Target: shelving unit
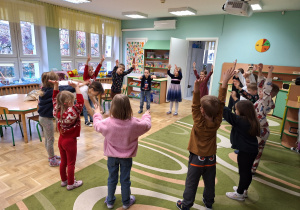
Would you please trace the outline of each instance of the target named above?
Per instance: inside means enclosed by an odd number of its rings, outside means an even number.
[[[156,91],[158,91],[159,94],[159,98],[158,103],[165,103],[166,101],[166,94],[167,78],[162,78],[160,79],[153,79],[152,82],[151,90]],[[134,98],[138,98],[139,99],[141,97],[136,96],[140,91],[140,86],[135,84],[136,85],[132,85],[133,81],[135,83],[141,82],[140,81],[138,76],[127,76],[127,93],[128,97]],[[159,84],[155,86],[160,86],[154,89],[153,84]]]
[[[281,145],[287,148],[294,147],[296,146],[297,136],[297,134],[293,133],[292,132],[296,130],[298,127],[299,122],[298,115],[300,104],[298,101],[298,97],[300,96],[300,86],[295,85],[291,85],[288,94],[287,102],[285,108],[285,112],[282,123],[281,134]]]

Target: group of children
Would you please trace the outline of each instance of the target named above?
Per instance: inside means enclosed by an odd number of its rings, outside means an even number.
[[[120,180],[122,188],[122,198],[123,208],[126,209],[135,203],[135,198],[130,191],[130,173],[132,165],[132,158],[136,156],[138,145],[138,137],[150,130],[151,126],[150,103],[151,80],[155,78],[146,70],[140,78],[142,82],[141,89],[141,99],[139,113],[143,113],[144,95],[147,99],[147,110],[140,120],[134,117],[128,96],[121,94],[121,86],[124,76],[130,73],[135,67],[135,60],[128,71],[124,71],[126,67],[117,61],[112,74],[113,82],[111,90],[112,100],[109,118],[103,119],[101,106],[95,97],[104,92],[101,83],[94,81],[81,84],[69,82],[69,86],[71,86],[76,94],[76,101],[74,94],[69,91],[59,91],[58,77],[53,71],[42,74],[43,92],[39,99],[40,124],[45,128],[45,145],[49,156],[50,166],[60,166],[61,186],[71,190],[79,187],[83,184],[82,180],[75,180],[74,174],[77,150],[77,139],[80,135],[80,115],[85,105],[89,114],[93,119],[94,129],[105,137],[104,144],[104,155],[108,157],[107,164],[109,174],[108,179],[108,192],[105,202],[109,209],[113,208],[116,197],[115,192],[118,181],[118,172],[120,167]],[[278,86],[272,84],[272,72],[274,68],[270,65],[268,76],[265,81],[262,72],[263,65],[259,64],[256,68],[258,72],[258,90],[254,90],[254,85],[248,82],[244,91],[238,75],[242,70],[235,71],[236,60],[234,66],[224,74],[222,84],[219,90],[219,97],[208,95],[207,83],[214,69],[206,76],[206,71],[202,71],[198,76],[195,62],[193,68],[196,78],[193,95],[192,114],[194,122],[188,147],[190,153],[183,200],[179,200],[176,204],[179,209],[190,209],[193,205],[200,177],[203,176],[205,186],[203,194],[203,201],[207,209],[211,209],[214,202],[215,192],[217,133],[223,118],[232,125],[230,140],[233,148],[238,150],[238,162],[240,179],[239,185],[233,187],[234,192],[225,193],[230,199],[243,200],[248,196],[247,191],[252,179],[252,175],[255,171],[268,136],[270,132],[268,126],[266,115],[274,106],[272,99],[278,92]],[[182,76],[181,68],[175,65],[174,74],[169,73],[172,65],[168,65],[168,74],[171,78],[171,82],[166,99],[170,101],[170,110],[166,113],[171,115],[173,103],[175,101],[175,110],[174,115],[178,115],[178,102],[182,101],[180,83]],[[232,76],[236,91],[232,91],[232,106],[234,107],[235,113],[229,108],[225,106],[225,101],[228,82]],[[53,116],[57,121],[57,127],[60,134],[58,142],[60,157],[54,154],[53,146],[54,140]],[[88,79],[95,79],[93,70],[87,65]],[[246,73],[245,77],[247,81],[253,75]],[[105,58],[103,57],[97,68],[101,65]],[[249,100],[241,100],[242,95]],[[94,108],[89,104],[91,99]]]

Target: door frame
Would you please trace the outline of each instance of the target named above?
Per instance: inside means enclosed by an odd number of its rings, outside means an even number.
[[[215,52],[213,65],[215,68],[215,64],[217,56],[218,42],[219,38],[217,37],[201,37],[197,38],[186,38],[186,40],[190,42],[191,41],[215,41]],[[214,68],[214,73],[212,74],[211,81],[210,83],[213,84],[214,76],[216,72]],[[209,95],[211,93],[212,85],[210,85],[209,91]],[[186,81],[186,84],[188,84],[188,81]],[[186,91],[188,90],[183,90]]]

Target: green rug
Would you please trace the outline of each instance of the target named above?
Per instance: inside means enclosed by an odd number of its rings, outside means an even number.
[[[222,123],[223,127],[218,132],[217,171],[214,209],[298,209],[300,203],[299,199],[300,195],[300,182],[299,178],[300,170],[300,156],[295,153],[280,146],[280,136],[279,132],[281,120],[270,116],[271,133],[268,143],[265,148],[258,170],[258,172],[251,184],[248,194],[249,198],[242,202],[232,200],[226,197],[225,192],[232,191],[232,187],[238,184],[239,177],[237,171],[236,155],[234,155],[229,142],[229,134],[231,127],[225,122]],[[131,208],[136,209],[145,209],[145,206],[161,207],[168,209],[177,209],[175,205],[177,199],[182,199],[187,169],[188,151],[186,150],[193,122],[191,115],[176,122],[139,141],[138,155],[133,159],[134,163],[131,174],[131,191],[136,197],[136,204]],[[76,173],[76,178],[84,181],[83,186],[72,191],[68,191],[64,188],[60,186],[60,182],[56,183],[49,187],[23,200],[28,209],[61,209],[65,210],[70,209],[80,210],[85,209],[107,209],[104,203],[108,173],[105,160],[101,160]],[[203,185],[201,181],[196,197],[194,209],[204,209],[202,201]],[[117,198],[114,210],[122,206],[119,186],[116,193]],[[19,209],[16,204],[7,208],[8,210]]]

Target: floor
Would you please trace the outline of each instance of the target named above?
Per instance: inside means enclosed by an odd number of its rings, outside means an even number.
[[[29,137],[29,143],[25,144],[18,126],[14,124],[15,140],[16,146],[12,145],[11,131],[3,129],[4,136],[0,140],[0,209],[5,208],[41,190],[60,180],[58,167],[50,167],[47,160],[48,160],[47,153],[44,146],[44,142],[40,142],[35,127],[35,123],[32,122],[32,137]],[[93,127],[86,127],[83,122],[84,120],[82,117],[82,126],[80,139],[78,141],[78,150],[76,166],[76,172],[103,158],[103,143],[104,139],[102,135],[94,131]],[[186,116],[191,114],[191,100],[183,100],[179,105],[179,116],[166,115],[166,113],[169,109],[169,103],[160,104],[160,105],[151,103],[152,126],[151,130],[140,138],[145,137],[178,120]],[[134,117],[141,117],[141,115],[137,113],[139,109],[139,99],[130,99],[132,107],[134,113]],[[58,133],[55,133],[55,151],[57,155],[59,153],[57,146]]]

